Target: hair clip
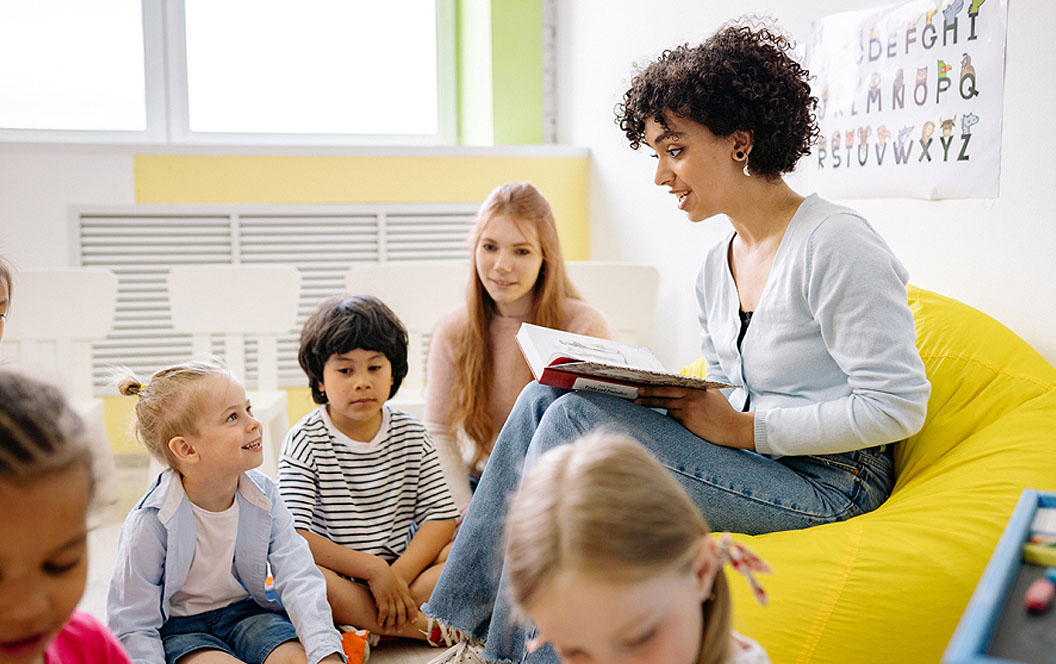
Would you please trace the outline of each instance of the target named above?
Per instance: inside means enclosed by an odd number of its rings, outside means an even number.
[[[762,605],[766,605],[768,601],[767,594],[752,572],[767,573],[772,573],[772,569],[746,546],[733,540],[729,532],[723,532],[719,540],[718,551],[720,564],[724,565],[728,563],[737,571],[746,577],[757,601]]]

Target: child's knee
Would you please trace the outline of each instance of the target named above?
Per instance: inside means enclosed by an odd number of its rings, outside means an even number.
[[[431,565],[441,565],[446,562],[454,542],[448,542],[440,551]]]
[[[328,592],[332,586],[334,584],[344,579],[340,574],[328,568],[321,565],[316,565],[317,569],[321,572],[325,580]]]
[[[276,647],[266,658],[264,664],[307,664],[306,653],[302,645],[297,641],[288,641]]]
[[[317,567],[323,575],[326,585],[326,592],[328,600],[332,603],[336,597],[342,597],[354,592],[361,585],[354,580],[335,571],[317,564]]]

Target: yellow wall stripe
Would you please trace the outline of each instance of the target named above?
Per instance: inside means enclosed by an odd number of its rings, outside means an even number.
[[[379,157],[321,156],[224,156],[138,155],[135,159],[135,190],[138,203],[284,203],[470,202],[483,200],[491,189],[505,182],[530,181],[551,201],[567,260],[589,260],[588,157],[385,156]]]

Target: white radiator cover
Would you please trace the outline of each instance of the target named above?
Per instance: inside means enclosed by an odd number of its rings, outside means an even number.
[[[422,260],[467,261],[469,254],[467,239],[479,202],[459,203],[340,205],[167,205],[85,206],[71,208],[76,265],[108,268],[118,276],[119,284],[113,332],[106,340],[93,344],[93,368],[97,391],[103,394],[107,370],[114,365],[125,365],[144,378],[160,368],[191,357],[190,337],[172,331],[166,287],[166,272],[175,265],[218,263],[225,264],[251,264],[274,263],[293,265],[303,274],[296,328],[279,339],[279,380],[283,386],[307,385],[296,358],[300,328],[310,311],[324,298],[345,293],[345,273],[353,263]],[[256,347],[251,343],[246,350],[247,382],[254,387],[256,378]],[[215,352],[222,356],[222,345],[217,339]]]

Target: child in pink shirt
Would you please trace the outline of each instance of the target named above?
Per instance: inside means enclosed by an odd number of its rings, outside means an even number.
[[[66,625],[45,649],[45,664],[78,664],[127,663],[129,659],[116,637],[100,622],[88,613],[81,611],[75,611]]]
[[[84,425],[56,388],[11,371],[0,371],[0,506],[0,613],[0,664],[110,664],[127,664],[130,660],[113,635],[102,624],[88,614],[74,610],[83,593],[87,575],[87,514],[93,491],[90,440]]]

